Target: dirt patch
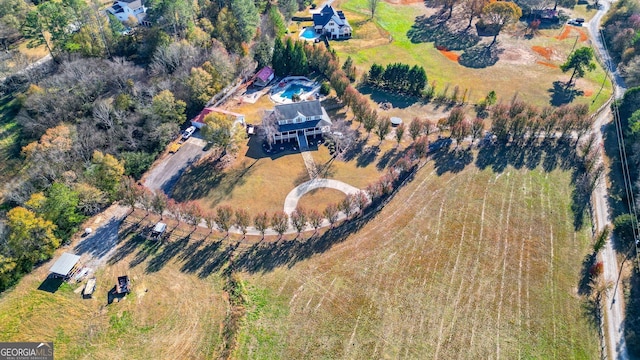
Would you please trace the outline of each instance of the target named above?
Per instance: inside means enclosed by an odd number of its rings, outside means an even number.
[[[556,69],[559,68],[558,66],[552,63],[547,62],[543,61],[537,61],[535,62],[541,65]]]
[[[460,55],[457,54],[451,51],[445,50],[437,50],[448,59],[455,62],[458,62]]]
[[[586,97],[591,97],[593,95],[593,91],[591,90],[584,90],[584,92],[583,96]]]
[[[549,47],[534,46],[533,45],[532,50],[546,59],[549,60],[553,54],[553,49],[552,49]]]
[[[567,27],[566,25],[561,34],[560,34],[554,37],[559,40],[564,40],[568,38],[569,37],[574,36],[576,35],[571,35],[572,30],[573,31],[578,33],[579,39],[582,43],[588,40],[588,36],[584,30],[568,26]]]
[[[524,49],[515,47],[506,48],[500,56],[500,60],[508,63],[517,64],[530,64],[535,61],[535,57],[528,49]]]

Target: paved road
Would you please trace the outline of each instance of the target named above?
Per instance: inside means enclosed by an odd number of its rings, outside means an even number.
[[[629,359],[628,352],[624,336],[624,319],[622,290],[618,283],[619,269],[615,251],[612,246],[612,239],[610,238],[602,252],[602,257],[604,268],[604,275],[605,281],[614,283],[614,287],[606,293],[605,308],[605,316],[606,320],[605,329],[607,337],[608,358],[625,360]],[[601,19],[610,7],[609,1],[603,1],[601,8],[590,22],[588,26],[594,45],[611,74],[614,82],[614,96],[618,98],[622,97],[626,88],[624,83],[603,44],[599,31]],[[606,181],[602,180],[596,186],[593,194],[594,208],[596,216],[596,227],[599,232],[606,226],[611,226],[611,221],[608,209],[608,195],[606,185]],[[604,152],[602,130],[605,125],[611,121],[612,117],[611,111],[607,107],[597,118],[592,127],[592,131],[596,134],[597,143]]]
[[[310,191],[320,188],[329,188],[338,190],[346,194],[353,194],[358,193],[360,189],[340,181],[332,179],[313,179],[302,184],[291,190],[285,199],[284,212],[290,215],[296,208],[298,201],[302,196]]]
[[[170,154],[163,158],[157,161],[155,165],[148,172],[144,180],[144,185],[153,191],[158,190],[164,191],[167,195],[171,195],[174,186],[186,168],[191,164],[198,160],[204,153],[203,149],[206,144],[206,142],[200,138],[197,132],[185,142],[175,154]]]

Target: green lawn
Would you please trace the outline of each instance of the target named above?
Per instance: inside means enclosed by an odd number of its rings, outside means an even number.
[[[421,65],[425,68],[430,83],[435,80],[437,94],[446,86],[459,86],[461,93],[467,88],[471,94],[470,101],[478,101],[490,91],[495,90],[502,101],[508,101],[516,94],[522,99],[539,106],[549,105],[553,82],[557,80],[568,80],[568,75],[563,73],[557,68],[567,57],[577,37],[572,36],[562,40],[553,37],[561,30],[545,30],[529,41],[521,36],[517,38],[506,32],[498,37],[500,44],[505,50],[500,59],[494,66],[481,69],[467,68],[445,57],[430,43],[412,43],[407,36],[408,31],[414,23],[416,17],[428,11],[422,4],[404,5],[397,5],[381,2],[373,22],[367,20],[366,0],[346,0],[340,5],[354,27],[354,38],[348,41],[332,42],[332,46],[343,60],[350,55],[356,63],[361,73],[368,70],[372,63],[386,64],[399,61],[404,63]],[[594,111],[605,102],[611,93],[611,86],[607,83],[600,96],[595,96],[600,88],[603,71],[598,65],[597,71],[591,74],[577,87],[588,95],[577,97],[574,102],[588,103]],[[544,59],[530,49],[534,46],[551,46],[557,55],[551,62],[555,68],[543,65],[536,62]],[[587,42],[577,44],[587,46]]]
[[[17,100],[14,99],[12,95],[7,95],[0,99],[0,183],[6,183],[15,173],[19,164],[19,160],[18,155],[20,150],[18,142],[19,138],[19,127],[15,119],[18,109],[16,104]],[[0,190],[0,198],[3,196]]]

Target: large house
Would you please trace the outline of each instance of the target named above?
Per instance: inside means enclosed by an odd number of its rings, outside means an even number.
[[[320,33],[325,35],[330,39],[337,39],[350,38],[352,34],[352,29],[347,20],[343,12],[334,10],[330,5],[325,5],[319,12],[313,14],[314,29],[316,33]]]
[[[116,0],[111,7],[107,8],[107,11],[116,17],[119,21],[123,22],[135,19],[139,25],[145,23],[144,18],[145,20],[147,8],[142,4],[142,0]]]
[[[319,100],[314,100],[280,105],[276,105],[274,110],[263,120],[263,126],[266,130],[267,136],[270,136],[273,143],[288,141],[295,138],[302,150],[308,148],[307,137],[321,135],[330,131],[332,123],[324,108],[321,105]]]

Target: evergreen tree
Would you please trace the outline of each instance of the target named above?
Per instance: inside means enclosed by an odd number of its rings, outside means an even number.
[[[272,64],[274,71],[277,76],[284,76],[286,73],[285,64],[284,66],[285,60],[285,49],[281,39],[276,37],[274,44],[274,48],[272,58]]]

